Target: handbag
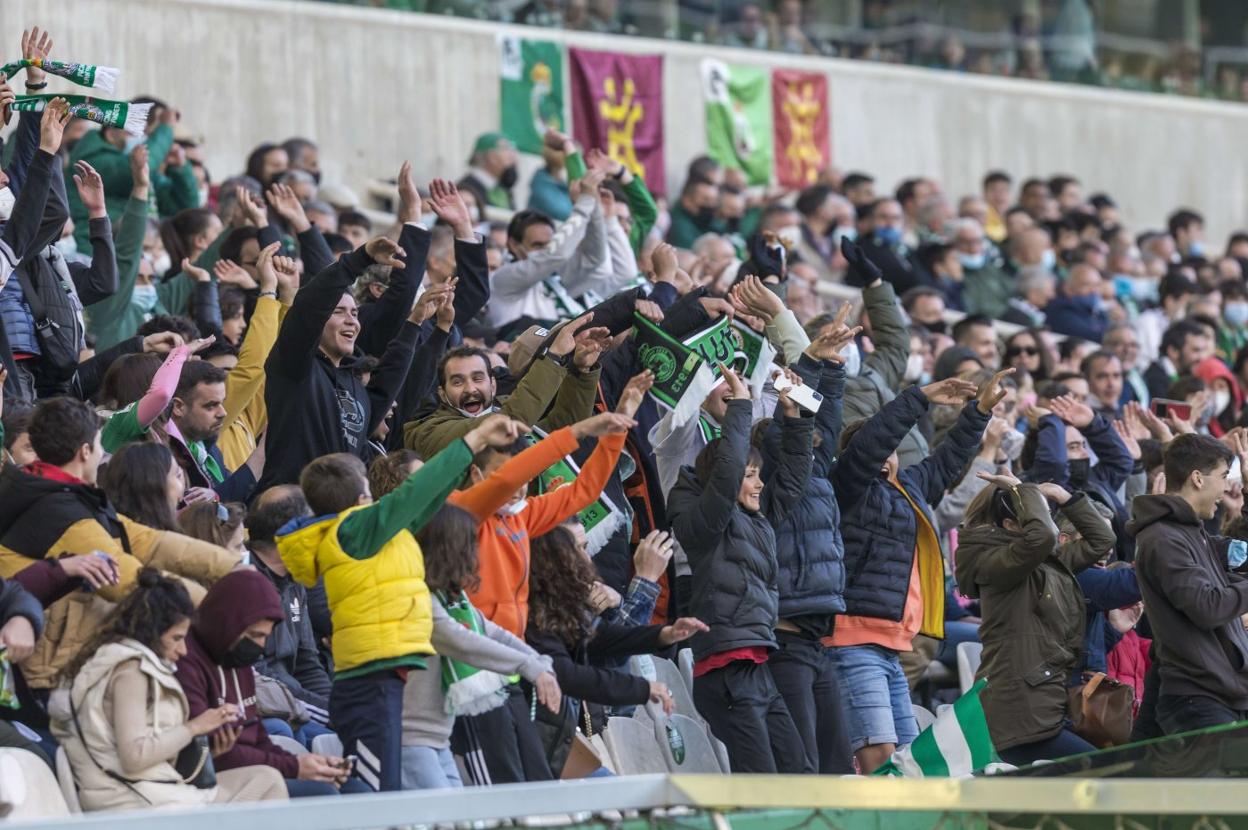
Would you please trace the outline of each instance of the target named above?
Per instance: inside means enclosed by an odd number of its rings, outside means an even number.
[[[1084,672],[1084,684],[1068,689],[1069,710],[1074,732],[1098,748],[1106,748],[1128,743],[1132,726],[1132,715],[1134,703],[1134,689],[1130,686],[1109,678],[1102,672]]]
[[[182,779],[182,782],[200,789],[210,789],[216,786],[217,782],[208,736],[197,736],[179,752],[174,764],[175,770]]]

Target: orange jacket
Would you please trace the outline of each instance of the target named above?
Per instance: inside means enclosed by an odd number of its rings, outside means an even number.
[[[577,451],[578,443],[569,427],[554,431],[546,438],[510,459],[485,480],[467,489],[454,492],[447,501],[471,512],[480,522],[478,530],[480,588],[469,595],[472,603],[492,622],[523,639],[527,621],[529,582],[530,538],[543,535],[592,503],[600,496],[619,459],[627,435],[620,433],[602,437],[575,480],[548,493],[528,498],[524,509],[513,517],[497,513],[520,488],[563,457]]]

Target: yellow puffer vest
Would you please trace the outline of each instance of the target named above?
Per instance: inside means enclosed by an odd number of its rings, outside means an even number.
[[[332,649],[336,672],[344,672],[371,662],[408,656],[433,654],[431,595],[424,581],[423,557],[419,544],[407,529],[397,534],[369,559],[356,560],[341,548],[337,531],[344,520],[359,507],[354,507],[339,514],[314,521],[276,539],[279,552],[292,577],[309,588],[323,575],[333,626]]]

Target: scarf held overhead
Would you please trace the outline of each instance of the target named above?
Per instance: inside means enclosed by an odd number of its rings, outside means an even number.
[[[153,105],[149,103],[132,103],[102,99],[87,96],[46,94],[17,96],[12,108],[16,112],[42,112],[50,101],[58,97],[64,98],[69,104],[69,111],[72,116],[87,120],[106,126],[121,128],[133,135],[140,136],[144,134],[149,113]]]
[[[588,544],[587,548],[588,554],[592,557],[608,542],[622,523],[631,520],[629,516],[609,498],[604,490],[595,501],[582,510],[577,515],[586,534]],[[565,456],[539,475],[538,479],[542,492],[549,492],[553,485],[563,486],[572,483],[580,473],[580,466],[569,456]],[[547,437],[547,433],[535,427],[532,432],[539,440]]]
[[[76,62],[69,62],[52,59],[23,59],[7,63],[0,67],[0,74],[11,79],[22,69],[31,67],[41,69],[47,73],[65,78],[79,85],[107,94],[113,93],[120,74],[119,69]]]

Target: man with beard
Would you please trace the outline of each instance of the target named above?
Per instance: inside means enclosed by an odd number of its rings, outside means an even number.
[[[546,433],[591,416],[599,379],[598,357],[609,343],[605,328],[586,328],[592,320],[592,314],[587,314],[560,327],[546,346],[536,348],[537,358],[516,385],[514,392],[503,400],[497,399],[497,381],[490,369],[488,352],[472,347],[461,347],[450,350],[443,357],[438,371],[437,394],[439,406],[433,413],[418,421],[409,421],[405,426],[405,445],[427,459],[470,431],[479,417],[494,411],[500,411],[525,424],[540,426]],[[549,338],[544,329],[537,329],[531,333]],[[530,339],[527,332],[520,340]]]
[[[478,206],[489,206],[512,211],[515,207],[512,191],[518,176],[517,164],[518,156],[513,144],[501,133],[491,132],[480,135],[475,142],[468,173],[457,183],[457,187],[472,192]]]
[[[172,401],[171,416],[166,425],[170,448],[177,462],[183,469],[188,488],[205,488],[215,491],[223,501],[247,501],[256,485],[257,472],[246,464],[233,473],[228,471],[217,443],[225,418],[226,372],[204,360],[193,360],[183,366]]]

